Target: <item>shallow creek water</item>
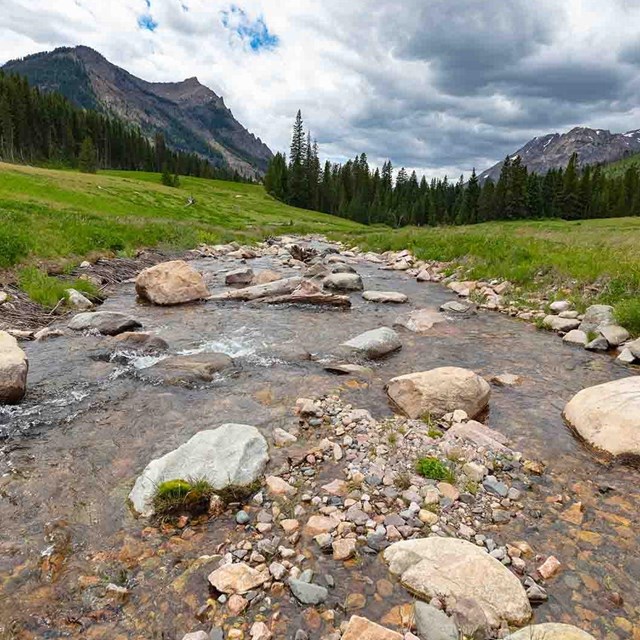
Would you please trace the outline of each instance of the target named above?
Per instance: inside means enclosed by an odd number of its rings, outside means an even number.
[[[564,405],[579,389],[639,372],[617,365],[612,358],[563,345],[557,337],[493,312],[436,325],[427,336],[401,330],[403,350],[376,364],[373,378],[366,384],[325,372],[319,363],[290,357],[301,350],[322,354],[363,331],[391,324],[398,314],[420,308],[435,308],[455,296],[440,285],[418,283],[404,273],[380,270],[377,265],[360,261],[356,266],[368,289],[403,291],[410,297],[407,305],[376,305],[353,293],[351,311],[229,302],[164,308],[137,304],[132,283],[117,287],[102,309],[129,312],[170,344],[172,353],[226,352],[240,365],[235,371],[197,389],[148,384],[136,374],[150,362],[143,359],[129,367],[88,357],[104,340],[96,336],[71,335],[25,346],[30,360],[29,393],[21,407],[0,410],[0,638],[177,638],[199,626],[196,614],[208,597],[205,571],[197,572],[177,589],[175,581],[195,558],[216,553],[220,544],[238,535],[230,515],[193,527],[188,536],[166,535],[133,517],[125,502],[134,480],[150,460],[172,450],[200,430],[228,422],[254,424],[267,436],[275,427],[292,427],[294,400],[340,389],[346,400],[380,418],[392,413],[382,388],[392,376],[448,365],[463,366],[486,376],[508,372],[524,378],[520,387],[494,388],[487,424],[507,435],[524,457],[543,460],[548,468],[525,498],[528,510],[539,511],[535,526],[523,530],[516,520],[507,525],[489,527],[489,534],[502,543],[526,539],[537,553],[557,556],[564,565],[560,575],[547,584],[550,601],[537,609],[534,620],[568,622],[592,632],[598,638],[640,638],[640,470],[605,464],[578,442],[560,417]],[[337,586],[330,599],[334,605],[354,591],[364,591],[368,604],[361,613],[379,622],[392,606],[411,600],[400,586],[381,605],[372,583],[388,575],[380,559],[367,557],[350,568],[324,557],[312,557],[309,565],[334,576]],[[322,622],[301,617],[300,609],[285,597],[282,603],[283,616],[292,622],[282,637],[292,637],[298,627],[306,628],[313,639],[323,636]],[[234,261],[210,259],[193,263],[205,273],[213,290],[222,289],[225,271],[238,265]],[[574,526],[557,516],[578,500],[586,507],[583,526]],[[131,593],[124,603],[103,596],[108,581],[130,585]],[[249,262],[253,268],[282,268],[265,258]],[[282,461],[282,453],[272,452],[271,469]]]

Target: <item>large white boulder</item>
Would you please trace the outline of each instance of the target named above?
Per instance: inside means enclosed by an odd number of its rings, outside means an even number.
[[[347,350],[356,352],[370,359],[376,359],[381,358],[390,353],[400,349],[402,345],[399,335],[393,329],[386,327],[381,328],[365,332],[342,344],[341,347]]]
[[[400,292],[386,291],[377,291],[369,290],[371,291],[366,291],[362,294],[364,299],[370,302],[383,303],[389,303],[402,304],[408,302],[408,296]]]
[[[427,371],[400,376],[390,380],[386,387],[387,393],[391,400],[410,418],[416,418],[427,414],[437,419],[460,408],[473,418],[482,412],[488,404],[491,392],[490,385],[482,378],[473,372],[462,368],[454,367],[443,367]]]
[[[0,404],[15,404],[21,401],[26,393],[26,388],[28,369],[28,360],[24,351],[20,348],[16,339],[7,332],[0,331]]]
[[[573,626],[564,624],[552,623],[547,623],[527,627],[508,636],[505,640],[596,640],[593,636]]]
[[[594,447],[616,456],[640,456],[640,375],[614,381],[585,389],[575,395],[565,408],[564,415],[567,421],[584,440]]]
[[[475,601],[482,610],[490,626],[496,629],[504,623],[521,627],[528,622],[532,614],[531,606],[522,584],[512,572],[481,548],[467,541],[451,538],[432,537],[395,543],[385,550],[384,558],[389,564],[391,573],[400,577],[403,586],[416,596],[427,601],[435,597],[443,601],[446,609],[453,608],[457,600],[468,599]]]
[[[614,311],[613,307],[608,305],[593,305],[588,307],[584,315],[582,322],[579,327],[583,331],[588,334],[592,332],[598,332],[606,326],[615,324]]]
[[[151,461],[137,480],[129,496],[135,510],[143,516],[153,516],[152,500],[158,485],[169,480],[207,480],[215,490],[220,490],[229,486],[247,486],[257,480],[262,474],[269,459],[267,442],[255,427],[241,424],[225,424],[216,429],[203,431],[194,435],[189,441],[162,457]]]
[[[144,270],[137,276],[135,284],[137,294],[141,298],[158,305],[177,305],[204,299],[210,295],[202,275],[186,262],[181,260],[177,260],[159,264]]]

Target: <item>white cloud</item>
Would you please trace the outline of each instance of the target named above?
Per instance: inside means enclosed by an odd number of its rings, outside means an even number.
[[[5,0],[0,17],[1,56],[8,59],[64,45],[86,44],[98,50],[111,61],[150,81],[169,81],[195,76],[223,97],[237,118],[275,150],[287,149],[292,120],[299,107],[319,141],[323,154],[340,161],[363,151],[377,164],[390,157],[396,166],[404,165],[432,175],[458,175],[475,165],[480,170],[515,149],[532,136],[580,124],[623,130],[640,128],[638,105],[640,94],[640,54],[636,55],[640,29],[640,3],[623,0],[512,0],[459,0],[407,0],[402,4],[369,0],[347,3],[342,0],[235,0],[149,0],[82,0]],[[223,24],[222,15],[237,6],[250,26],[262,17],[269,33],[278,37],[277,48],[254,52],[246,39]],[[138,17],[149,13],[158,26],[153,33],[138,27]]]

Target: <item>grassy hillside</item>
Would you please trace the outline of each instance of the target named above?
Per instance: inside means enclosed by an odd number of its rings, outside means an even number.
[[[121,172],[105,172],[95,175],[27,167],[0,163],[0,269],[38,260],[78,260],[95,254],[130,253],[141,247],[169,246],[173,248],[192,248],[201,242],[214,243],[235,239],[257,240],[273,233],[348,232],[360,226],[336,217],[289,208],[267,196],[261,186],[188,178],[181,178],[181,188],[162,187],[157,174]],[[196,206],[185,207],[190,194],[196,199]]]
[[[162,186],[157,174],[110,172],[93,175],[0,164],[0,269],[18,272],[26,290],[43,288],[32,265],[50,261],[76,264],[84,258],[98,255],[129,254],[142,247],[191,248],[202,242],[253,241],[272,235],[318,232],[375,250],[411,248],[420,258],[453,261],[467,266],[471,278],[504,278],[521,285],[524,291],[556,290],[558,296],[572,296],[580,307],[595,301],[617,305],[625,325],[640,334],[640,217],[567,222],[558,220],[521,222],[497,222],[465,227],[388,229],[383,227],[366,227],[340,218],[289,207],[272,199],[258,186],[182,177],[179,190]],[[193,195],[198,203],[192,207],[185,207],[188,196]]]

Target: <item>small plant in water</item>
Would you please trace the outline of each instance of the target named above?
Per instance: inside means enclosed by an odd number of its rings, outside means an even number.
[[[452,470],[445,464],[435,457],[426,457],[418,460],[416,464],[416,469],[419,474],[427,478],[451,483],[455,482],[455,476]]]
[[[185,514],[192,515],[200,515],[208,511],[210,501],[215,492],[212,486],[205,480],[188,481],[179,479],[162,482],[157,488],[153,498],[153,505],[156,516],[160,518],[169,518]]]

